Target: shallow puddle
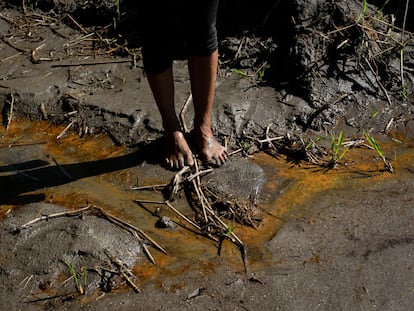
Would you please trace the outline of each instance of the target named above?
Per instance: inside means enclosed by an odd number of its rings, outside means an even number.
[[[156,204],[137,204],[133,200],[163,201],[161,191],[131,191],[130,186],[166,184],[171,180],[173,173],[165,170],[157,165],[147,163],[142,156],[124,147],[116,146],[107,135],[81,137],[71,130],[64,132],[64,127],[50,125],[45,122],[13,121],[7,132],[3,126],[0,130],[0,206],[3,217],[11,210],[33,202],[46,202],[70,208],[78,208],[93,204],[143,230],[167,249],[168,255],[153,251],[157,265],[145,264],[136,267],[135,272],[140,280],[153,279],[162,274],[163,278],[184,273],[189,270],[196,269],[207,275],[214,272],[217,265],[226,265],[240,271],[244,268],[239,249],[228,241],[224,242],[220,256],[217,255],[217,243],[188,230],[183,226],[173,230],[156,228],[157,215],[165,215],[177,219],[167,208]],[[414,169],[414,145],[399,138],[402,142],[389,141],[382,144],[385,153],[392,162],[395,170],[394,174],[383,171],[383,164],[372,150],[365,148],[352,148],[337,168],[329,170],[318,166],[292,164],[283,159],[276,159],[263,153],[255,155],[250,159],[263,168],[267,179],[259,205],[264,212],[262,223],[258,230],[235,224],[235,232],[248,246],[248,267],[252,270],[275,264],[265,245],[274,236],[285,222],[292,218],[299,219],[306,215],[308,206],[319,196],[332,194],[337,189],[350,189],[391,178],[396,180],[410,178]],[[192,210],[183,198],[175,202],[175,207],[192,217]]]

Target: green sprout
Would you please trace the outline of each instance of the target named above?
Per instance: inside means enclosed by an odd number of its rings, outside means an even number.
[[[408,85],[404,84],[402,86],[402,96],[405,100],[407,97],[407,86]]]
[[[335,134],[332,134],[331,145],[332,158],[330,162],[332,166],[336,166],[337,163],[343,159],[345,155],[349,150],[349,148],[346,148],[342,150],[343,142],[343,131],[341,131],[336,139]]]
[[[379,111],[377,110],[375,110],[371,113],[370,118],[371,119],[373,119],[377,117],[379,113]]]
[[[261,82],[263,82],[264,81],[265,69],[266,68],[262,67],[257,71],[258,80]]]
[[[264,82],[265,71],[267,63],[268,62],[264,62],[257,70],[256,72],[257,78],[259,82]]]
[[[319,136],[315,139],[315,142],[314,140],[310,140],[306,146],[305,145],[305,150],[308,150],[313,147],[317,145],[317,143],[318,143],[326,138],[325,136],[321,135]]]
[[[121,18],[120,1],[121,0],[117,0],[116,3],[116,17],[113,17],[113,26],[115,30],[117,28],[117,24],[120,22]]]
[[[84,288],[85,289],[87,281],[87,269],[83,268],[81,270],[81,275],[78,274],[74,266],[74,265],[63,259],[62,260],[69,269],[72,277],[73,277],[75,284],[76,288],[79,292],[79,293],[83,295],[85,292]]]
[[[249,74],[244,71],[240,69],[234,68],[230,70],[236,73],[241,76],[245,77],[249,76],[247,75]]]
[[[358,22],[365,17],[367,9],[367,0],[363,0],[363,7],[362,11],[358,17],[356,21],[356,23],[360,23]]]
[[[240,148],[243,153],[243,154],[247,155],[251,153],[250,152],[252,147],[250,143],[248,142],[240,142],[239,145]]]
[[[381,147],[374,137],[364,130],[363,132],[366,139],[370,146],[376,151],[377,155],[381,158],[384,163],[385,169],[392,173],[393,172],[393,168],[391,164],[386,158],[383,152]]]
[[[235,227],[230,223],[228,223],[227,226],[225,233],[226,236],[230,236],[234,231]]]
[[[383,14],[383,10],[384,10],[386,5],[388,4],[389,0],[385,0],[381,8],[378,10],[377,15],[379,16]]]

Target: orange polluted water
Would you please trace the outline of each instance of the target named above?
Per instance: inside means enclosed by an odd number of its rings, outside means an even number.
[[[130,186],[167,184],[174,174],[154,164],[148,164],[135,153],[125,147],[116,146],[108,136],[101,135],[81,137],[71,129],[58,139],[65,127],[51,125],[46,122],[13,121],[9,129],[0,128],[0,163],[1,199],[0,212],[4,216],[12,210],[33,202],[46,202],[74,209],[93,204],[141,229],[166,248],[169,254],[165,255],[155,250],[151,250],[157,264],[144,263],[133,270],[142,282],[162,274],[162,278],[181,274],[195,268],[205,275],[213,273],[218,265],[227,265],[236,270],[243,271],[243,264],[239,249],[229,241],[225,241],[219,257],[217,243],[195,233],[164,205],[148,203],[138,204],[133,200],[163,201],[161,191],[148,190],[142,191],[131,191]],[[276,159],[263,153],[256,154],[250,159],[263,168],[267,179],[259,205],[264,212],[258,230],[233,223],[234,231],[248,246],[248,268],[254,270],[264,266],[276,264],[267,250],[266,244],[290,218],[302,218],[307,212],[307,207],[321,195],[328,195],[338,189],[350,189],[386,179],[407,178],[414,170],[414,147],[408,143],[391,141],[381,145],[395,170],[394,174],[383,171],[383,164],[374,151],[368,148],[355,148],[350,150],[336,168],[328,170],[320,166],[290,164],[284,158]],[[174,230],[158,229],[155,225],[159,215],[169,217],[184,225]],[[174,206],[187,216],[193,218],[193,212],[184,199],[174,202]]]

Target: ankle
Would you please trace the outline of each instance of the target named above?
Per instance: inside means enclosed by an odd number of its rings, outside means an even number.
[[[199,137],[205,139],[209,139],[207,138],[212,137],[214,136],[212,130],[210,126],[205,125],[203,126],[198,126],[194,127],[194,133]]]

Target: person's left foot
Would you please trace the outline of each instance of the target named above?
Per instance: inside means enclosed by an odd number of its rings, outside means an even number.
[[[195,131],[193,136],[196,147],[198,152],[201,159],[210,165],[219,166],[223,165],[227,160],[228,156],[226,148],[219,143],[212,134],[211,130],[203,132],[201,131]]]

